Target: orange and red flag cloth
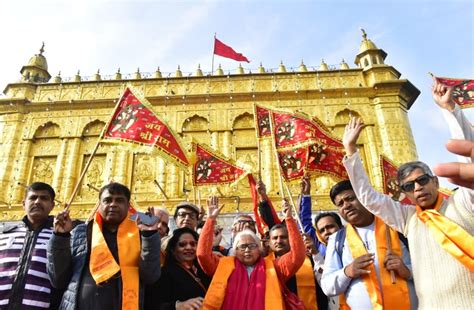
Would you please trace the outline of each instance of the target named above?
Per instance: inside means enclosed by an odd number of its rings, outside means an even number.
[[[270,116],[270,111],[269,109],[259,105],[255,104],[254,107],[254,112],[256,127],[255,125],[257,136],[258,139],[264,138],[271,137]]]
[[[474,80],[463,79],[449,78],[435,77],[438,82],[445,85],[453,88],[453,100],[462,108],[474,107]]]
[[[112,117],[111,121],[105,129],[102,142],[124,144],[135,148],[139,148],[146,152],[157,151],[160,156],[180,167],[185,168],[189,165],[189,161],[178,137],[170,127],[153,112],[151,104],[144,98],[139,98],[133,94],[131,90],[127,88],[118,103]]]
[[[258,206],[259,206],[258,195],[256,188],[256,182],[252,174],[248,173],[248,178],[253,204],[253,211],[255,219],[257,229],[261,236],[263,236],[265,232],[271,228],[267,224],[262,218],[260,214]],[[267,201],[274,223],[279,225],[281,222],[274,208],[270,199],[266,196],[267,197],[262,197]]]
[[[234,161],[225,157],[219,153],[202,144],[193,143],[193,151],[196,155],[196,161],[193,166],[193,184],[196,186],[215,185],[230,184],[235,184],[241,180],[250,172],[250,168],[245,165],[240,163],[238,164]]]
[[[214,38],[214,54],[217,55],[227,58],[229,58],[238,61],[244,61],[248,63],[251,62],[241,53],[236,52],[234,49],[227,45],[222,42],[215,37]]]

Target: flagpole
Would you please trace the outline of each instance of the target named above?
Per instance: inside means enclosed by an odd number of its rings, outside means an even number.
[[[154,182],[157,186],[167,201],[168,199],[169,201],[169,198],[166,194],[162,187],[161,187],[159,183],[155,178]]]
[[[129,87],[127,87],[120,97],[116,104],[114,108],[111,116],[105,125],[100,135],[99,136],[97,143],[90,156],[76,184],[68,202],[66,203],[65,207],[65,211],[68,211],[76,195],[88,169],[93,159],[96,154],[104,135],[105,135],[106,130],[110,124],[116,111],[120,104],[125,93],[128,88]]]
[[[301,229],[305,228],[304,227],[301,220],[299,215],[296,209],[295,205],[291,192],[287,183],[286,182],[284,183],[289,197],[290,199],[291,205],[293,209],[294,210],[296,215],[295,217],[297,221],[300,226]]]
[[[274,152],[276,159],[276,163],[278,172],[279,180],[279,186],[282,199],[286,198],[285,197],[285,194],[283,188],[283,184],[281,170],[278,154],[276,147],[275,137],[274,136],[273,119],[273,115],[272,111],[269,110],[270,132],[272,136],[272,141]]]
[[[215,48],[216,32],[214,35],[214,40],[213,44],[214,42],[213,52],[212,59],[211,72],[211,76],[213,75],[214,71],[214,62],[215,52]]]

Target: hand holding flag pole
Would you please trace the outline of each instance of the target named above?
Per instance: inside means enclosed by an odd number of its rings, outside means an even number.
[[[387,250],[387,254],[391,254],[392,252],[392,245],[390,231],[390,227],[387,225],[385,225],[386,231]],[[396,279],[395,272],[394,270],[390,270],[391,283],[394,284],[396,283]]]

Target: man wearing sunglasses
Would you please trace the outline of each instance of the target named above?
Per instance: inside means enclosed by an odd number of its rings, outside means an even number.
[[[409,242],[414,280],[420,309],[472,309],[472,282],[471,277],[474,270],[474,240],[472,236],[474,232],[474,219],[472,215],[474,203],[474,190],[462,186],[449,198],[445,199],[438,193],[439,183],[427,165],[421,162],[412,162],[402,165],[398,172],[398,181],[403,191],[414,205],[404,205],[374,190],[364,170],[356,145],[357,140],[364,126],[361,120],[351,119],[344,132],[343,141],[346,152],[344,163],[357,198],[370,212],[379,217],[386,223],[406,236]],[[451,132],[452,138],[473,141],[474,136],[471,124],[451,98],[452,90],[435,82],[433,89],[433,97],[442,110]],[[472,158],[464,158],[465,162],[472,163]]]

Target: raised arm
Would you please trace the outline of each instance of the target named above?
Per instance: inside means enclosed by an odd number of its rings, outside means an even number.
[[[452,139],[464,139],[470,141],[474,141],[474,131],[471,123],[464,114],[458,105],[454,101],[452,96],[453,94],[453,88],[440,83],[434,78],[433,80],[432,93],[434,101],[441,109],[444,117],[449,127]],[[466,162],[464,158],[459,157],[460,162]]]
[[[287,253],[278,258],[275,259],[274,263],[277,271],[285,282],[296,273],[304,262],[306,250],[302,237],[299,232],[296,221],[292,218],[291,209],[285,200],[286,208],[285,205],[283,211],[285,214],[285,222],[287,227],[289,239],[290,248],[291,250]]]
[[[414,206],[404,205],[392,199],[392,198],[375,190],[372,186],[362,164],[356,145],[357,140],[364,126],[363,122],[359,119],[352,118],[346,127],[343,138],[343,142],[346,153],[343,163],[346,169],[354,191],[358,199],[363,206],[372,213],[380,218],[387,224],[396,230],[403,233],[409,216],[415,212]]]
[[[316,235],[316,231],[312,223],[311,188],[309,175],[305,175],[302,179],[301,184],[301,205],[299,206],[300,216],[301,221],[303,225],[303,232],[309,235],[318,251],[321,251],[321,244],[318,239]]]
[[[208,214],[208,218],[205,223],[202,230],[198,241],[197,252],[197,258],[201,267],[206,274],[212,277],[216,270],[219,262],[220,256],[213,253],[212,249],[213,245],[214,227],[217,221],[216,220],[218,216],[224,205],[218,206],[218,201],[217,197],[210,197],[207,202]]]
[[[270,230],[274,225],[282,223],[281,222],[277,215],[269,198],[266,193],[266,189],[265,185],[262,180],[259,180],[256,185],[256,189],[258,194],[259,200],[258,210],[263,220]]]

